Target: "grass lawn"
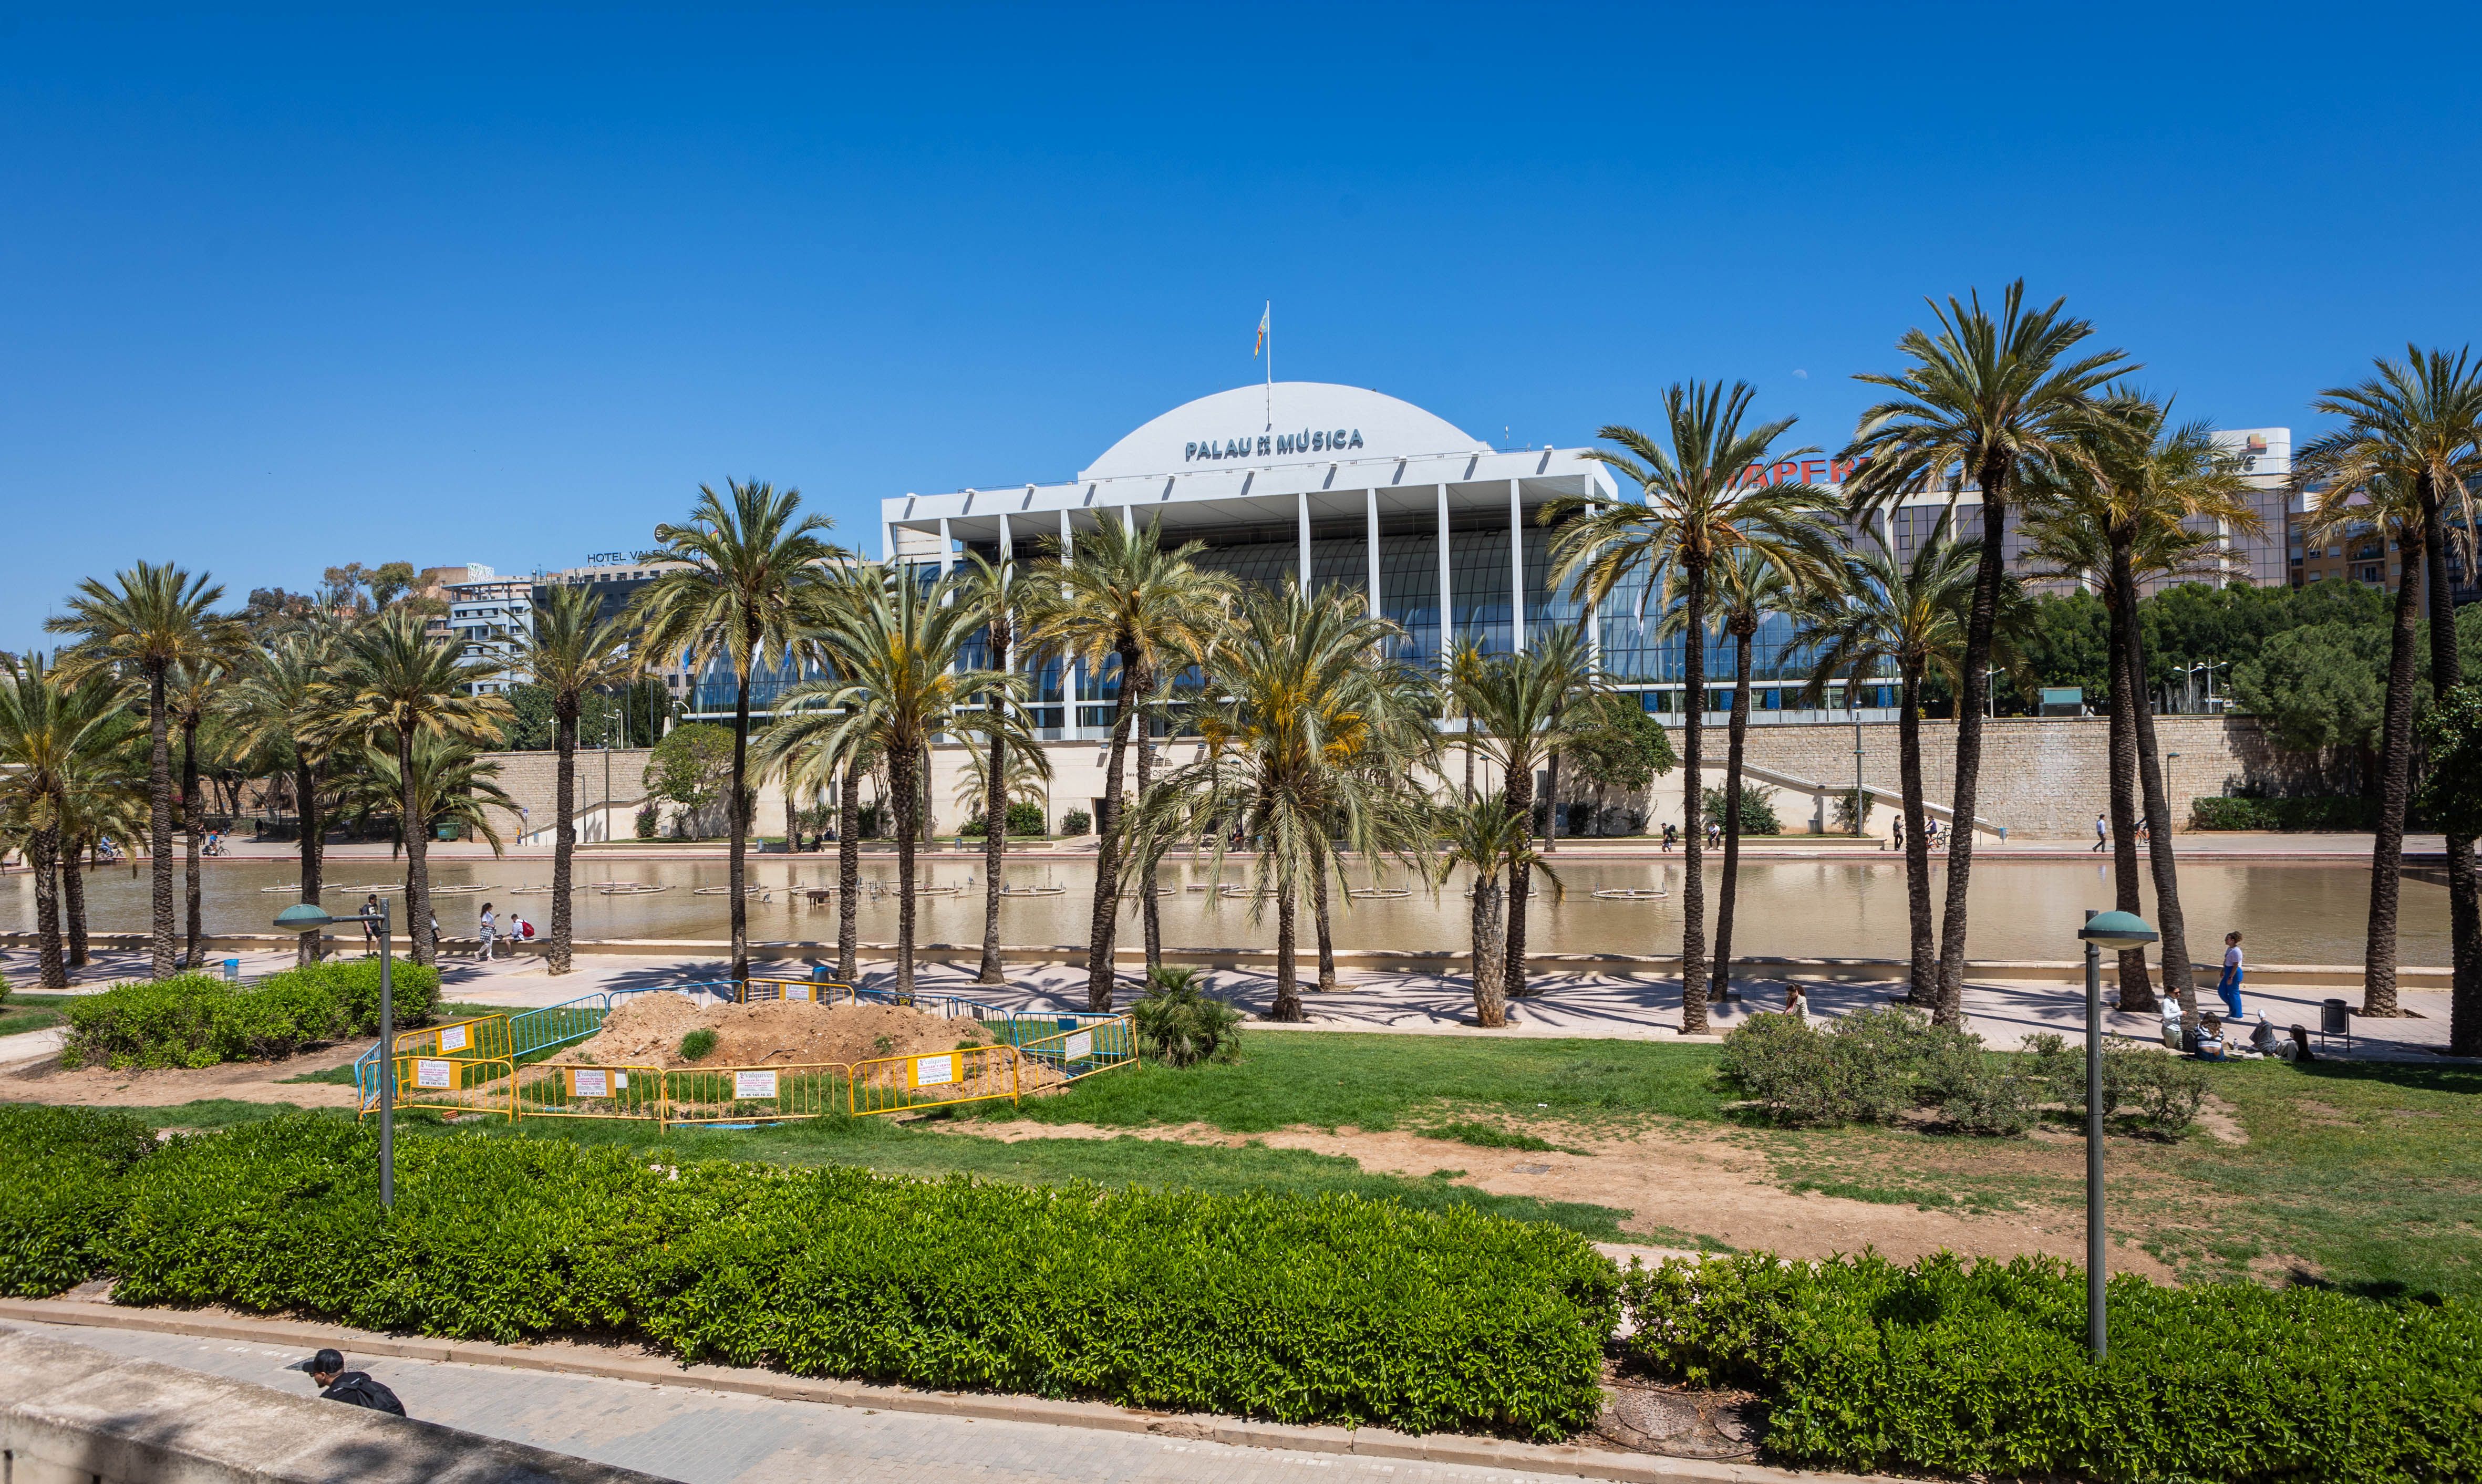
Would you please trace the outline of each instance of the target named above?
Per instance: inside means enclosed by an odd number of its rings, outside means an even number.
[[[5,1003],[0,1003],[0,1037],[47,1028],[65,1023],[66,1020],[66,1007],[74,996],[56,994],[18,993],[10,994]]]

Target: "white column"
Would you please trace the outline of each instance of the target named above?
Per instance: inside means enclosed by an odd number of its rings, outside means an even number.
[[[1590,666],[1598,673],[1601,667],[1601,652],[1599,631],[1599,611],[1596,608],[1588,608],[1586,616],[1586,635]],[[1585,514],[1589,518],[1597,513],[1597,507],[1590,504],[1585,509]]]
[[[1512,546],[1512,652],[1523,652],[1526,645],[1525,621],[1523,611],[1524,561],[1522,547],[1522,511],[1519,480],[1511,479],[1509,483],[1510,508],[1510,532]]]
[[[1368,590],[1368,613],[1373,618],[1383,617],[1382,589],[1382,567],[1380,553],[1380,524],[1375,488],[1365,490]]]
[[[940,574],[943,579],[950,574],[952,560],[952,539],[949,520],[945,517],[940,517],[937,522],[937,556]]]
[[[1307,598],[1312,591],[1312,567],[1310,519],[1307,504],[1307,492],[1304,491],[1297,496],[1298,539],[1298,584],[1300,593]]]
[[[1071,657],[1064,672],[1063,735],[1074,739],[1080,716],[1077,701],[1082,663]],[[1063,509],[1059,514],[1061,559],[1065,566],[1073,556],[1073,531],[1069,510]]]
[[[1439,659],[1443,675],[1448,670],[1453,644],[1453,614],[1450,542],[1450,516],[1446,485],[1436,486],[1437,508],[1439,623]]]

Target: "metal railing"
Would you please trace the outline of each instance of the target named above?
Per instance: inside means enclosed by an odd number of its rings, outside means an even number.
[[[515,1117],[555,1117],[652,1120],[661,1123],[667,1120],[666,1075],[663,1069],[654,1066],[545,1064],[520,1066],[515,1098]]]
[[[1015,1101],[1020,1098],[1020,1053],[1011,1046],[989,1046],[876,1059],[854,1065],[850,1086],[850,1110],[856,1118],[1005,1098]]]
[[[515,1117],[514,1064],[504,1057],[406,1056],[393,1058],[396,1084],[393,1103],[399,1110],[426,1109],[453,1113],[497,1113],[514,1121]]]
[[[804,1065],[669,1070],[664,1075],[664,1125],[751,1125],[851,1115],[853,1069],[840,1062]]]

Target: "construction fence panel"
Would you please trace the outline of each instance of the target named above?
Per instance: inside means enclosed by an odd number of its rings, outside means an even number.
[[[1045,1037],[1028,1040],[1018,1047],[1029,1063],[1030,1085],[1057,1085],[1122,1066],[1137,1064],[1138,1047],[1132,1023],[1127,1017],[1078,1017],[1083,1023]]]
[[[804,1001],[824,1004],[850,1003],[851,987],[834,981],[778,978],[752,978],[742,985],[741,1002],[788,1001]]]
[[[663,1076],[666,1125],[718,1125],[783,1122],[850,1114],[853,1069],[845,1064],[813,1064],[805,1065],[669,1070]]]
[[[854,1065],[852,1079],[852,1110],[856,1116],[868,1116],[1006,1098],[1014,1101],[1020,1098],[1019,1054],[1014,1047],[963,1047],[953,1050],[877,1059]]]
[[[663,1121],[667,1112],[665,1072],[653,1066],[541,1064],[518,1068],[515,1105],[517,1117],[562,1117]]]
[[[393,1059],[395,1086],[392,1105],[399,1111],[427,1109],[457,1114],[494,1113],[515,1120],[515,1065],[505,1057],[476,1057],[400,1055]]]
[[[495,1013],[467,1018],[397,1033],[392,1053],[400,1058],[409,1055],[472,1059],[509,1059],[513,1056],[509,1020],[504,1014]]]
[[[522,1012],[509,1019],[510,1053],[513,1059],[519,1059],[589,1037],[598,1030],[609,1010],[609,996],[599,993],[558,1004]]]

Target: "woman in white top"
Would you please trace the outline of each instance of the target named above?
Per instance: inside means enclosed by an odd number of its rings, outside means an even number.
[[[2242,935],[2238,931],[2228,933],[2218,992],[2228,1009],[2230,1020],[2238,1020],[2244,1017],[2240,989],[2244,975],[2244,959],[2241,946]]]

